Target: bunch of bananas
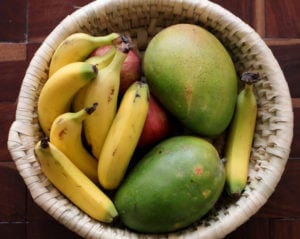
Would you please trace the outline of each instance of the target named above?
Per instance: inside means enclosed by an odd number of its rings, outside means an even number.
[[[49,77],[41,91],[38,101],[38,117],[40,125],[46,136],[36,144],[34,150],[43,172],[56,187],[77,206],[93,218],[103,222],[111,223],[118,214],[112,201],[100,188],[113,189],[118,186],[124,175],[143,129],[149,107],[149,92],[148,85],[140,80],[132,84],[121,98],[119,97],[120,73],[122,65],[128,53],[132,47],[131,41],[128,37],[115,33],[104,36],[95,37],[84,33],[75,33],[64,40],[54,52],[49,68]],[[112,49],[102,56],[89,57],[92,51],[102,45],[112,45]]]

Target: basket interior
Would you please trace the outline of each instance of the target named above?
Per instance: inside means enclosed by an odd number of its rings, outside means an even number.
[[[251,217],[267,200],[274,190],[282,174],[289,154],[292,137],[293,117],[289,90],[281,70],[271,51],[253,29],[238,18],[218,5],[207,1],[150,1],[139,0],[131,1],[94,1],[66,17],[50,34],[36,53],[31,62],[24,78],[19,97],[16,118],[10,133],[9,142],[9,149],[20,173],[28,187],[35,202],[56,219],[70,229],[85,237],[96,238],[135,238],[139,235],[117,226],[110,226],[94,221],[79,210],[58,192],[41,172],[33,152],[33,147],[42,135],[38,125],[36,105],[40,90],[47,79],[48,68],[50,60],[54,50],[63,39],[74,32],[85,32],[95,35],[103,35],[113,32],[127,33],[133,39],[136,51],[142,56],[149,42],[155,34],[167,26],[179,23],[192,23],[203,27],[215,34],[228,50],[235,64],[238,74],[247,71],[256,71],[262,76],[262,80],[255,85],[255,89],[258,101],[258,108],[257,123],[253,145],[248,184],[241,198],[234,202],[226,197],[221,197],[215,208],[202,220],[190,227],[177,233],[172,234],[172,238],[183,236],[187,238],[194,238],[202,236],[206,238],[222,238]],[[146,238],[163,237],[152,235]],[[217,143],[223,142],[221,137]]]

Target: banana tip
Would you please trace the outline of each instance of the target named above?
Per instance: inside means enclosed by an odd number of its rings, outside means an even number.
[[[92,66],[93,71],[95,74],[96,76],[98,73],[98,67],[95,65]]]
[[[98,105],[98,103],[96,102],[94,103],[92,103],[94,104],[90,107],[85,108],[85,111],[88,112],[86,113],[90,115],[91,114],[95,111]]]
[[[115,226],[120,227],[121,224],[122,226],[122,222],[119,215],[116,215],[116,216],[112,218],[112,220],[110,224],[114,227]]]
[[[233,190],[232,188],[228,187],[227,188],[227,193],[231,199],[236,200],[238,200],[241,196],[241,191],[239,190]]]
[[[48,148],[49,146],[49,138],[47,137],[43,137],[41,140],[40,144],[42,148]]]

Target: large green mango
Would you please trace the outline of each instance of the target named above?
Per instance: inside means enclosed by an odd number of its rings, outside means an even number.
[[[147,233],[164,233],[178,230],[188,226],[198,220],[210,210],[215,204],[223,190],[225,179],[224,167],[214,146],[204,139],[192,136],[176,136],[168,139],[155,146],[133,169],[128,175],[117,191],[115,197],[114,202],[122,222],[132,230]]]
[[[195,25],[189,24],[177,24],[166,28],[159,32],[149,43],[145,52],[144,57],[143,70],[151,91],[167,109],[177,117],[186,127],[195,132],[207,136],[216,136],[223,132],[229,124],[233,115],[237,94],[237,76],[233,62],[228,52],[217,38],[205,29]]]

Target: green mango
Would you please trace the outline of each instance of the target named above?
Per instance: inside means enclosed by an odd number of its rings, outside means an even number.
[[[225,174],[223,165],[215,148],[212,144],[205,140],[194,136],[177,136],[165,140],[156,146],[142,158],[127,176],[116,192],[114,200],[121,221],[124,225],[133,230],[145,233],[163,233],[175,231],[190,225],[205,215],[215,204],[222,193],[225,181]]]
[[[167,27],[155,35],[149,43],[144,54],[143,70],[151,92],[165,107],[189,129],[204,136],[216,136],[222,133],[227,127],[231,121],[234,111],[238,87],[238,80],[236,71],[232,60],[228,52],[223,45],[215,36],[205,29],[199,26],[191,24],[178,24]]]

